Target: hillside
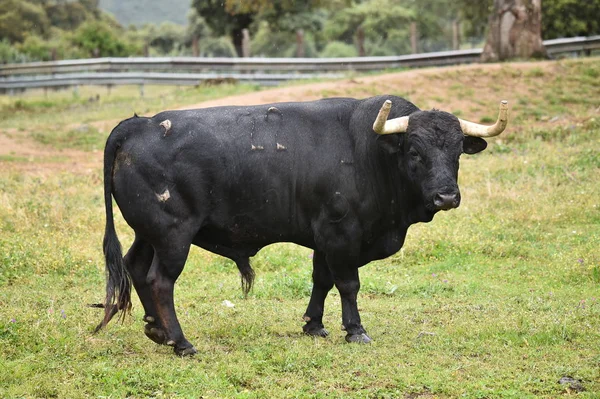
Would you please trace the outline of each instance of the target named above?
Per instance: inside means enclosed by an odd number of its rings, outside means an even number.
[[[185,25],[187,20],[187,14],[190,8],[191,0],[173,0],[166,2],[158,0],[137,0],[131,1],[109,0],[100,0],[99,5],[101,9],[115,16],[118,21],[124,26],[132,25],[142,25],[146,23],[157,24],[167,21],[173,22],[178,24]]]

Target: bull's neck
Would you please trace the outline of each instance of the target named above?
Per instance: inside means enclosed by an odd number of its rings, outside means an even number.
[[[383,215],[388,215],[390,221],[396,226],[400,228],[406,228],[415,223],[431,221],[436,212],[429,211],[425,206],[425,202],[419,190],[415,188],[407,173],[407,169],[398,167],[397,160],[394,166],[390,165],[386,166],[388,183],[386,183],[388,203]],[[404,165],[401,161],[400,165]]]

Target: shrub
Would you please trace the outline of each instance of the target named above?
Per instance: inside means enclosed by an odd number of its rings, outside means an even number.
[[[236,57],[236,53],[235,48],[232,43],[228,37],[220,37],[218,38],[210,38],[202,39],[200,43],[200,55],[207,57]]]
[[[89,56],[95,57],[116,56],[128,56],[130,51],[128,44],[124,40],[120,39],[116,30],[103,23],[94,21],[95,22],[87,22],[81,25],[76,31],[72,38],[73,44],[78,47]]]
[[[352,45],[347,44],[339,41],[334,41],[327,44],[321,53],[321,57],[328,58],[353,57],[357,57],[358,55],[357,49]]]
[[[4,39],[0,40],[0,64],[22,62],[26,61],[26,56],[17,49],[11,45],[8,39],[4,38]]]

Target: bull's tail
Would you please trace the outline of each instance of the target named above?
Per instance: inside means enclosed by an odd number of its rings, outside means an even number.
[[[104,154],[104,193],[106,220],[105,233],[103,243],[103,250],[105,259],[106,277],[106,295],[104,305],[105,314],[101,323],[96,327],[95,332],[106,326],[113,317],[119,310],[123,310],[122,317],[131,309],[131,279],[124,265],[121,245],[118,239],[115,228],[114,221],[112,201],[112,187],[113,167],[117,152],[122,142],[119,132],[119,124],[111,133],[106,144]]]

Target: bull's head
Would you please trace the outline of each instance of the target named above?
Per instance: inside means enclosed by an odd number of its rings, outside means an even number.
[[[487,144],[483,138],[499,135],[505,129],[508,119],[508,105],[506,101],[501,101],[498,119],[494,125],[488,126],[462,120],[449,113],[438,111],[419,111],[410,115],[389,120],[387,119],[391,109],[391,101],[387,100],[383,105],[373,125],[373,130],[380,135],[403,133],[407,135],[401,148],[397,149],[405,154],[401,158],[410,179],[421,193],[426,208],[430,211],[448,210],[460,206],[460,194],[457,182],[459,162],[459,158],[462,153],[475,154],[485,149]]]

